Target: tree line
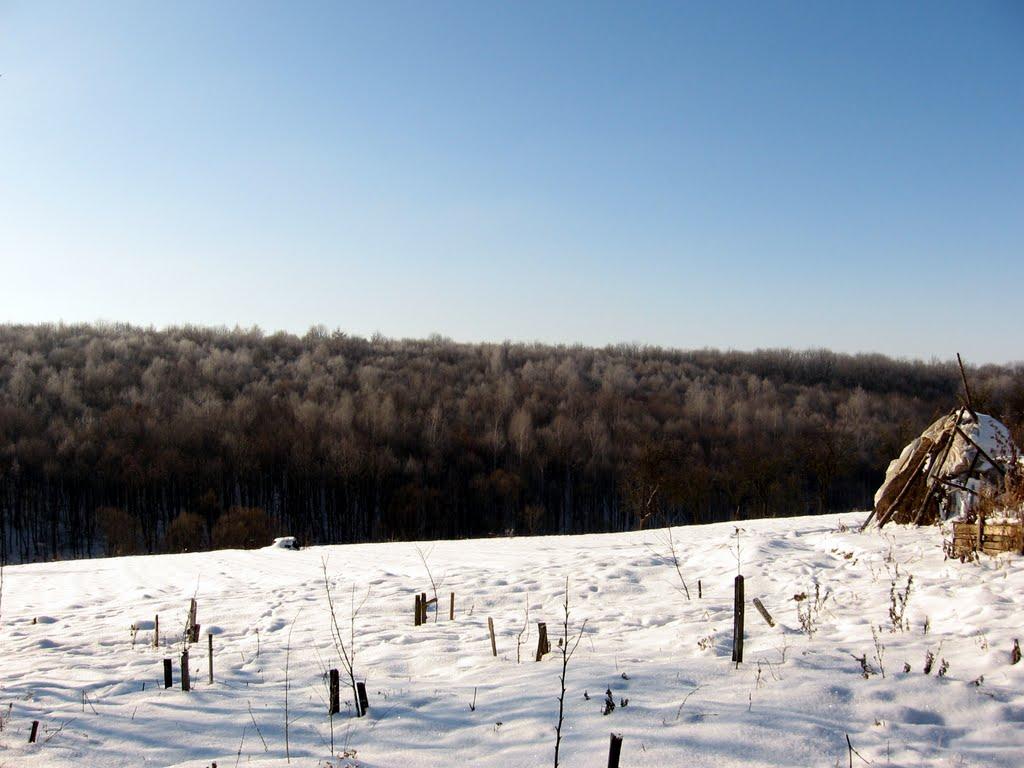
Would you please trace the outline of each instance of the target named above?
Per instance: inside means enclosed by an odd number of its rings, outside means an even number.
[[[880,355],[844,355],[822,350],[688,351],[633,345],[598,348],[511,343],[463,344],[439,337],[417,340],[360,337],[316,327],[304,335],[184,326],[160,330],[127,325],[0,325],[0,550],[7,559],[21,560],[256,545],[285,532],[309,543],[625,530],[665,522],[688,523],[869,508],[888,461],[931,420],[955,405],[961,378],[954,362],[894,360]],[[969,368],[975,406],[1019,428],[1024,420],[1024,365]]]

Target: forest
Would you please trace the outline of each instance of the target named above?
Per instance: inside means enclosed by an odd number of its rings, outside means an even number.
[[[629,530],[637,527],[868,509],[889,460],[931,420],[956,405],[962,383],[955,361],[894,360],[877,354],[847,355],[822,350],[688,351],[631,345],[596,348],[516,343],[459,343],[437,336],[422,340],[359,337],[315,326],[302,336],[249,329],[46,324],[0,326],[0,546],[5,562],[268,544],[272,535],[294,535],[306,544]],[[968,366],[974,406],[1008,423],[1019,441],[1024,420],[1024,364]]]

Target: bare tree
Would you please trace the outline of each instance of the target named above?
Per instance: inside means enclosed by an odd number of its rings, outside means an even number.
[[[560,693],[558,699],[559,704],[554,755],[554,768],[558,768],[559,764],[560,747],[562,730],[564,719],[564,704],[566,688],[566,679],[568,666],[582,638],[586,625],[586,619],[581,625],[570,648],[569,625],[570,608],[569,599],[569,580],[567,576],[564,596],[563,635],[561,646],[561,657],[562,663],[560,677]]]
[[[332,641],[349,680],[357,715],[361,713],[360,703],[354,670],[355,653],[354,630],[356,618],[369,596],[369,590],[357,607],[355,603],[355,586],[353,585],[351,598],[349,618],[349,637],[347,645],[339,624],[327,569],[326,559],[322,559],[322,565],[325,590],[329,611]]]

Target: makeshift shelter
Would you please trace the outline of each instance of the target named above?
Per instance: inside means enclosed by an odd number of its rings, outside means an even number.
[[[1018,452],[1006,426],[993,417],[975,412],[965,405],[942,417],[929,426],[920,436],[904,448],[899,457],[890,463],[883,483],[876,493],[874,510],[863,527],[874,520],[879,527],[890,521],[923,525],[953,518],[962,519],[967,516],[986,486],[998,487],[1012,462],[1017,460]]]

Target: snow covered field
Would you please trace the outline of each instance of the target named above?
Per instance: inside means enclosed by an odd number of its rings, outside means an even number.
[[[741,522],[738,544],[747,597],[745,662],[731,664],[733,578],[737,573],[737,537],[733,523],[672,529],[691,600],[685,598],[662,531],[604,535],[440,542],[421,545],[442,596],[440,616],[413,627],[413,593],[432,590],[416,544],[400,543],[122,558],[9,567],[4,573],[0,659],[0,766],[285,766],[284,705],[287,654],[291,764],[303,766],[540,766],[552,764],[559,683],[563,590],[569,577],[570,634],[587,621],[583,638],[569,666],[561,759],[564,766],[605,765],[611,731],[624,735],[622,766],[847,766],[846,733],[859,754],[876,766],[1019,766],[1024,764],[1024,663],[1009,664],[1014,637],[1024,639],[1024,578],[1019,557],[985,558],[979,563],[944,562],[939,531],[892,526],[860,534],[855,528],[863,514]],[[332,758],[325,669],[340,665],[332,643],[322,570],[324,558],[345,630],[354,585],[357,604],[369,595],[356,620],[355,669],[367,683],[371,707],[365,718],[351,718],[348,691],[342,687],[342,713],[333,719],[337,754],[346,748],[356,757]],[[178,657],[189,598],[196,595],[203,635],[191,654],[193,691],[178,688]],[[890,592],[902,593],[912,575],[902,629],[893,630]],[[538,619],[547,622],[553,652],[534,662]],[[207,684],[206,631],[214,634],[216,681]],[[175,688],[163,690],[161,660],[174,657]],[[528,599],[531,620],[518,665],[516,645]],[[749,602],[758,596],[777,621],[770,629]],[[602,715],[607,688],[629,704]],[[162,648],[151,648],[153,615],[160,614]],[[498,658],[492,658],[486,618],[496,623]],[[31,720],[40,720],[38,744],[27,744]],[[448,621],[448,592],[456,591],[456,621]],[[873,671],[866,679],[856,655]]]

